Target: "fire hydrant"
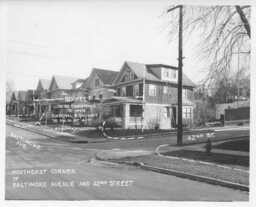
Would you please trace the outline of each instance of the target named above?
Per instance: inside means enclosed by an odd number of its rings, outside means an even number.
[[[210,139],[208,139],[206,143],[205,149],[206,147],[206,153],[207,155],[211,155],[211,150],[212,144]]]

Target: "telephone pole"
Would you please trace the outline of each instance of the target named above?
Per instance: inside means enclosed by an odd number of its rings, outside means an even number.
[[[179,8],[179,36],[178,55],[179,55],[178,62],[178,120],[177,137],[177,145],[180,146],[182,145],[182,105],[182,70],[183,62],[182,64],[183,59],[182,42],[183,24],[183,7],[182,5],[178,5],[178,6],[172,8],[166,11],[169,12],[170,12],[178,8]]]

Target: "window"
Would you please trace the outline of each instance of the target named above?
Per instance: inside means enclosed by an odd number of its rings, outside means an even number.
[[[125,74],[125,81],[129,81],[134,79],[134,72],[132,70],[128,69]]]
[[[130,117],[141,117],[142,115],[142,110],[143,112],[142,108],[142,105],[130,105]]]
[[[135,84],[134,87],[134,96],[139,96],[139,84]]]
[[[164,111],[163,110],[164,118],[170,118],[170,108],[168,107],[166,107],[163,109]]]
[[[177,72],[176,70],[165,68],[162,69],[163,73],[163,76],[161,77],[165,80],[173,81],[176,80],[177,75],[176,71]]]
[[[183,107],[183,118],[192,118],[192,108],[188,107]]]
[[[103,91],[100,91],[99,98],[102,99],[103,97]]]
[[[167,86],[163,86],[163,93],[166,94],[168,93],[168,87]]]
[[[168,69],[165,69],[164,67],[163,72],[163,76],[164,78],[168,78],[169,77],[169,73]]]
[[[121,90],[121,96],[126,96],[126,87],[122,87]]]
[[[188,97],[188,91],[186,89],[182,89],[182,97],[183,99],[187,99]]]
[[[99,79],[95,79],[95,86],[99,86]]]
[[[174,70],[170,70],[171,74],[171,79],[176,79],[176,71]]]
[[[133,96],[134,88],[133,90],[133,85],[128,85],[130,86],[126,86],[126,96],[128,96],[132,97]]]
[[[156,96],[156,85],[152,84],[149,84],[149,96]]]

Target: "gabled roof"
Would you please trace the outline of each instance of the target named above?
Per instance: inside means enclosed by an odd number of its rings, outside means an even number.
[[[125,61],[119,74],[121,74],[121,72],[125,65],[127,65],[135,74],[138,78],[139,79],[145,78],[144,77],[144,69],[146,66],[145,75],[146,80],[158,81],[163,82],[167,82],[160,79],[151,72],[150,68],[153,67],[159,66],[160,67],[165,67],[178,70],[177,69],[176,67],[175,67],[162,64],[147,64]],[[191,86],[194,87],[195,85],[183,72],[183,85],[187,86]],[[117,80],[117,79],[117,77],[114,82],[115,85]]]
[[[84,83],[85,79],[78,79],[72,83],[78,83],[76,82],[83,83]]]
[[[25,101],[26,99],[27,91],[19,91],[18,94],[19,97],[20,95],[21,101]]]
[[[87,82],[88,80],[88,76],[87,78],[83,80],[83,82],[82,86],[81,86],[77,89],[85,89],[86,87]]]
[[[43,88],[43,90],[48,90],[51,82],[51,80],[47,79],[39,79],[39,83],[40,81]]]
[[[68,77],[64,76],[54,75],[52,78],[51,83],[49,89],[50,91],[50,87],[51,88],[54,81],[56,82],[58,89],[72,89],[72,83],[73,83],[80,78],[75,77]]]
[[[11,100],[18,100],[18,91],[13,91],[11,98]]]
[[[119,72],[110,70],[102,69],[93,68],[93,72],[94,70],[104,84],[108,85],[112,84]]]

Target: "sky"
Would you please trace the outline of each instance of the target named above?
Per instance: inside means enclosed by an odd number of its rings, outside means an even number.
[[[170,42],[168,23],[170,16],[166,15],[166,10],[172,5],[172,1],[168,0],[155,1],[153,0],[118,0],[113,0],[105,1],[101,0],[69,1],[47,1],[38,0],[36,1],[8,1],[7,6],[7,41],[6,45],[7,49],[6,62],[6,79],[14,81],[15,90],[20,90],[35,89],[39,78],[50,79],[54,75],[60,75],[81,78],[85,78],[89,76],[92,68],[99,68],[119,71],[126,60],[131,61],[152,64],[160,63],[174,66],[178,66],[178,44],[177,39]],[[196,84],[202,77],[200,62],[196,59],[195,48],[200,38],[194,35],[184,41],[184,48],[183,72],[187,74]]]

